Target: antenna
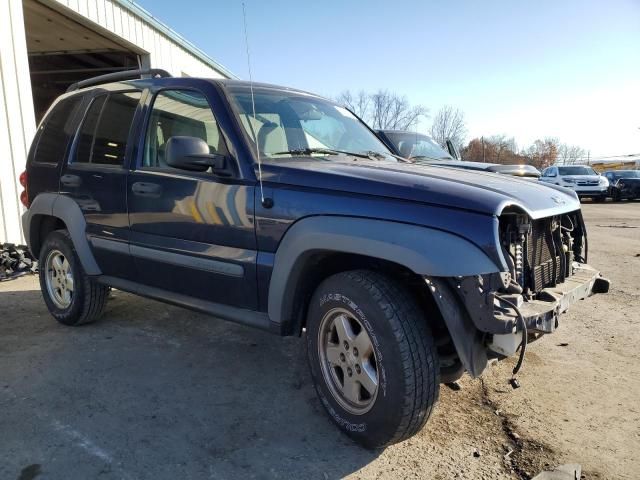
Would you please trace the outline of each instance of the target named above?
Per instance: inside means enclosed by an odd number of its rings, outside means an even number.
[[[257,122],[256,115],[251,66],[250,55],[247,28],[245,2],[242,2],[243,17],[244,31],[249,79],[253,114],[254,122]],[[256,146],[256,152],[258,167],[258,176],[261,200],[261,204],[265,207],[270,208],[266,206],[272,203],[265,201],[263,186],[261,163],[258,141],[255,131],[252,127],[251,131],[254,138],[254,142]]]

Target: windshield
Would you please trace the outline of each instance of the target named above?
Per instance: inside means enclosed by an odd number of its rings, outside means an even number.
[[[229,95],[245,132],[252,143],[256,138],[262,159],[278,159],[296,156],[321,157],[329,161],[332,157],[353,154],[360,157],[397,162],[384,144],[360,121],[346,109],[327,100],[303,93],[254,87],[255,117],[254,117],[250,86],[237,87],[229,87]]]
[[[612,175],[614,179],[627,178],[640,178],[640,170],[629,170],[625,171],[618,171],[612,172]]]
[[[591,167],[583,166],[565,166],[563,167],[558,167],[559,173],[561,175],[598,175]]]
[[[391,142],[402,157],[409,158],[420,158],[425,157],[436,160],[456,160],[443,149],[440,145],[427,135],[409,132],[388,132],[383,132]]]

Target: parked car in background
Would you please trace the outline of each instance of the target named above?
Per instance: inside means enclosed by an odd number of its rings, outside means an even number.
[[[580,198],[591,198],[596,201],[604,201],[608,194],[609,182],[606,177],[599,175],[592,167],[584,165],[573,165],[569,166],[552,166],[545,169],[540,177],[540,181],[573,189]]]
[[[435,165],[451,167],[462,169],[500,173],[524,178],[537,180],[541,174],[536,168],[530,165],[509,165],[492,163],[465,161],[458,159],[453,145],[448,145],[448,151],[444,149],[433,139],[429,136],[415,132],[396,130],[377,130],[375,134],[397,155],[412,160],[416,163],[425,163]]]
[[[456,163],[460,161],[455,158],[447,151],[440,146],[434,139],[427,135],[415,132],[398,130],[377,130],[376,133],[381,140],[396,154],[407,159],[412,159],[421,162],[452,162]]]
[[[614,171],[608,171],[603,173],[603,176],[606,177],[609,183],[608,194],[614,201],[619,201],[623,199],[635,199],[640,198],[640,170],[616,170]]]

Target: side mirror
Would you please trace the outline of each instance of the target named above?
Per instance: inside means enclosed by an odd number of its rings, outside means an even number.
[[[208,145],[205,141],[197,137],[183,136],[172,136],[167,142],[165,146],[165,160],[167,164],[172,167],[192,171],[205,171],[211,167],[213,171],[225,169],[226,164],[226,156],[219,154],[212,154]]]
[[[450,139],[446,139],[446,144],[448,152],[453,158],[457,160],[461,160],[461,156],[457,148]]]

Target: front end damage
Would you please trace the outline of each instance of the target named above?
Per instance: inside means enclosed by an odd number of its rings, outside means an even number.
[[[607,293],[610,283],[596,270],[587,264],[587,245],[586,232],[580,211],[534,220],[524,213],[515,210],[502,213],[499,222],[499,245],[509,271],[504,272],[446,279],[429,277],[425,279],[439,307],[463,366],[473,377],[481,374],[490,358],[502,358],[513,355],[521,348],[521,357],[516,369],[520,367],[526,343],[554,331],[560,325],[559,317],[574,303],[596,293]]]

